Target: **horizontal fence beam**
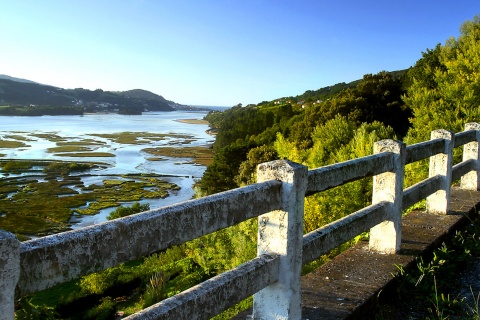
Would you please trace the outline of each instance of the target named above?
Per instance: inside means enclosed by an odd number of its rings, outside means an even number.
[[[308,181],[307,190],[305,195],[308,196],[353,181],[369,176],[373,176],[379,174],[392,170],[393,166],[393,154],[389,152],[382,153],[373,155],[347,161],[318,168],[308,171]]]
[[[234,269],[221,274],[170,298],[164,300],[152,306],[126,318],[126,320],[143,319],[171,319],[186,320],[195,319],[199,320],[204,319],[209,319],[250,296],[278,280],[280,259],[278,255],[261,255],[246,263],[245,263]]]
[[[458,147],[466,144],[473,141],[476,141],[476,134],[477,134],[476,130],[470,130],[461,132],[455,134],[455,138],[454,147]]]
[[[280,209],[281,183],[273,180],[193,200],[115,220],[92,226],[21,243],[21,272],[16,294],[20,296],[45,289],[57,284],[117,265],[121,263],[139,258],[191,240],[274,210]]]
[[[303,239],[303,256],[302,263],[306,264],[329,252],[329,251],[350,240],[363,232],[367,231],[373,227],[386,219],[390,207],[390,203],[383,201],[369,206],[349,215],[324,226],[305,235]]]
[[[453,166],[452,171],[452,181],[458,180],[459,179],[466,174],[471,171],[475,170],[475,161],[472,159],[465,161],[457,164]]]
[[[404,190],[403,195],[402,206],[402,210],[407,209],[413,205],[439,190],[440,190],[442,181],[442,176],[433,176],[435,177],[428,178]]]
[[[442,139],[433,139],[435,140],[426,141],[411,145],[406,147],[406,151],[407,151],[405,164],[411,163],[425,159],[437,154],[444,152],[445,146],[445,141]]]

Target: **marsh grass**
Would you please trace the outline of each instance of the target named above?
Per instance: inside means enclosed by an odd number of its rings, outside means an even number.
[[[60,136],[55,133],[33,133],[29,135],[36,137],[44,139],[51,142],[60,142],[67,141],[66,138]]]
[[[48,153],[54,153],[73,152],[85,152],[92,151],[92,149],[88,147],[76,145],[62,145],[64,146],[60,146],[49,148],[47,150]]]
[[[119,206],[124,202],[132,202],[144,199],[163,198],[168,197],[168,190],[178,190],[179,186],[162,180],[156,175],[145,175],[137,174],[121,176],[117,179],[105,179],[102,184],[85,186],[79,176],[71,176],[69,172],[94,169],[98,165],[91,163],[45,162],[33,162],[13,161],[11,166],[19,168],[16,172],[30,169],[33,164],[43,166],[45,181],[39,182],[38,180],[26,177],[0,180],[0,228],[24,236],[35,235],[39,236],[64,231],[70,228],[69,221],[74,213],[85,215],[93,215],[106,208]],[[81,188],[81,193],[71,187]]]
[[[180,120],[175,120],[178,122],[192,124],[202,124],[207,125],[210,123],[206,120],[200,119],[178,119]]]
[[[16,134],[15,135],[11,134],[13,135],[5,135],[4,137],[8,139],[23,141],[36,141],[33,139],[31,139],[25,136]]]
[[[20,141],[0,139],[0,148],[15,148],[28,147],[30,146]]]
[[[213,150],[208,147],[194,146],[196,147],[184,147],[180,148],[172,147],[166,147],[146,148],[142,149],[142,151],[155,156],[161,156],[177,158],[193,158],[195,163],[207,166],[213,162]]]
[[[83,139],[79,140],[67,141],[60,142],[56,142],[57,146],[68,146],[70,145],[79,146],[106,145],[106,143],[102,141],[91,139]]]
[[[191,139],[191,141],[195,141],[192,135],[170,133],[166,134],[159,133],[139,132],[119,132],[121,133],[101,134],[92,134],[92,136],[95,136],[108,139],[114,142],[122,144],[144,144],[156,141],[160,141],[164,140],[168,138],[185,139]]]
[[[64,157],[115,157],[115,154],[110,153],[106,152],[74,152],[70,153],[54,153],[55,156]]]

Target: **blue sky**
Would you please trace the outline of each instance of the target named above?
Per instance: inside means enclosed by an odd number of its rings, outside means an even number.
[[[140,88],[159,94],[170,100],[183,104],[232,106],[238,103],[249,104],[286,96],[292,96],[340,82],[348,82],[362,78],[364,74],[398,70],[410,67],[421,57],[421,52],[447,40],[451,36],[457,37],[462,23],[480,14],[480,1],[476,0],[414,0],[403,1],[387,0],[320,0],[312,1],[296,0],[118,0],[114,1],[86,0],[0,0],[0,73],[65,88],[81,88],[119,91]]]

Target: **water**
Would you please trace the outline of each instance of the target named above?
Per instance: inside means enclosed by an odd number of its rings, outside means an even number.
[[[29,146],[15,149],[5,148],[0,148],[0,154],[4,154],[3,159],[39,159],[73,161],[96,161],[109,164],[107,168],[94,172],[98,177],[83,177],[83,182],[87,185],[100,182],[103,176],[111,174],[140,173],[152,173],[162,175],[168,175],[164,179],[182,186],[180,191],[171,192],[168,198],[149,200],[151,209],[176,203],[190,199],[193,195],[192,187],[195,180],[201,177],[206,168],[202,166],[191,163],[191,159],[181,158],[167,158],[163,161],[151,161],[147,159],[153,156],[140,150],[149,147],[165,146],[176,147],[211,145],[214,141],[214,137],[205,133],[209,125],[184,123],[177,121],[184,119],[202,119],[208,112],[192,112],[176,111],[174,112],[147,112],[142,115],[88,114],[81,116],[4,117],[0,117],[0,139],[7,139],[8,135],[16,135],[33,141],[22,141]],[[56,147],[56,143],[32,135],[32,134],[53,133],[69,141],[81,139],[92,139],[105,142],[105,146],[100,144],[94,152],[111,152],[116,157],[70,157],[60,156],[47,152],[48,148]],[[109,139],[97,137],[91,134],[119,133],[122,132],[145,132],[176,135],[181,135],[186,137],[169,137],[163,140],[154,141],[138,144],[123,144],[114,142]],[[105,217],[116,208],[109,208],[94,216],[75,217],[75,228],[105,221]],[[0,170],[0,178],[6,177]]]

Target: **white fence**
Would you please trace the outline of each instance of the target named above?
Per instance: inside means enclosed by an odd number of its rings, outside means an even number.
[[[15,299],[91,273],[151,254],[258,216],[258,256],[234,269],[219,275],[127,318],[132,319],[208,319],[249,296],[254,295],[253,319],[301,319],[301,292],[300,288],[301,266],[315,259],[363,232],[370,230],[370,249],[393,254],[400,249],[402,210],[426,198],[428,211],[443,214],[448,213],[451,181],[461,179],[461,188],[479,191],[479,156],[480,124],[468,123],[464,132],[455,134],[445,130],[432,131],[432,140],[406,147],[401,141],[385,140],[376,143],[373,155],[327,166],[308,171],[305,166],[287,161],[275,161],[259,165],[257,173],[259,183],[253,185],[103,223],[98,225],[20,243],[13,234],[0,230],[0,319],[13,319]],[[374,176],[372,205],[303,236],[304,197],[368,176]],[[430,157],[429,178],[403,191],[404,165]],[[462,162],[452,167],[453,147],[464,146]]]

